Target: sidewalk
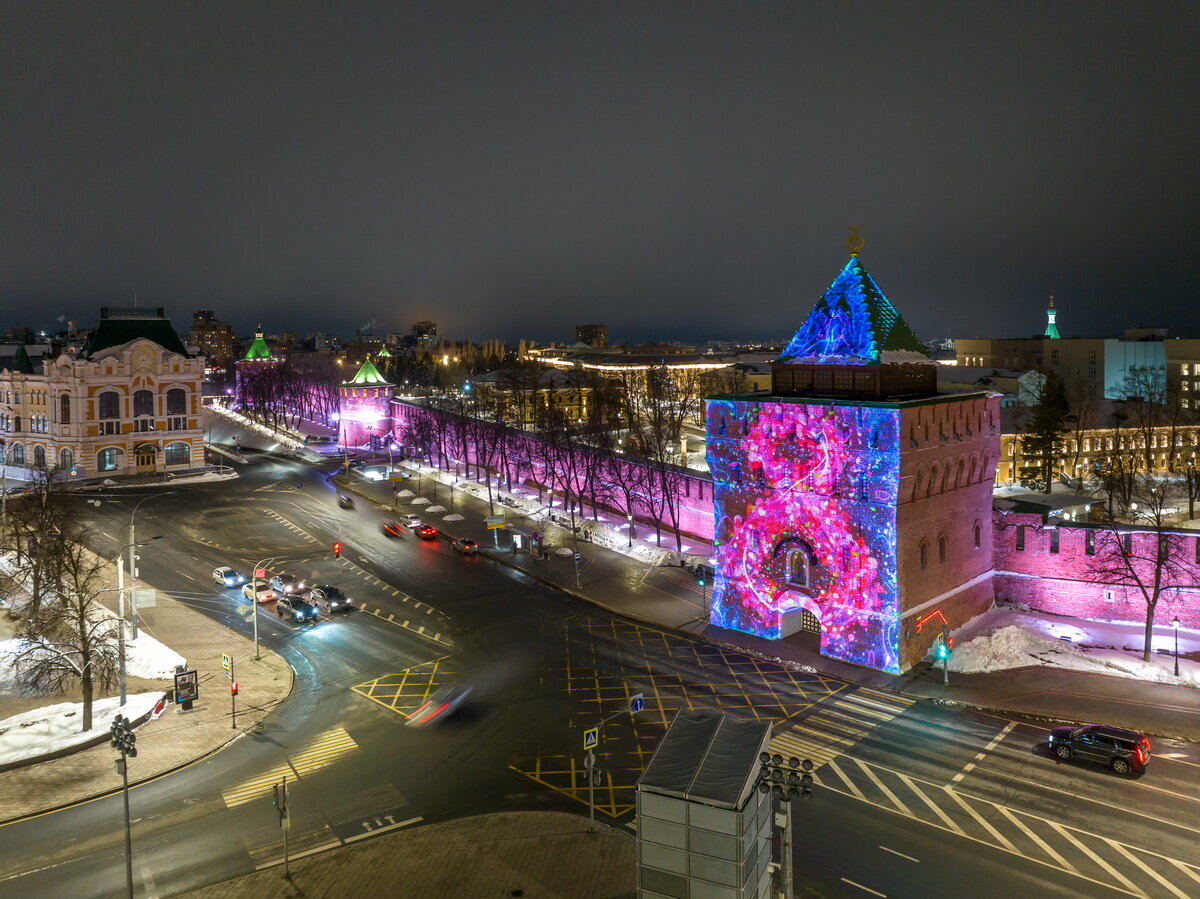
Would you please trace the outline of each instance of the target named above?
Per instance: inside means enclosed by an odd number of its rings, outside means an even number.
[[[632,899],[636,893],[636,839],[631,833],[601,825],[590,835],[586,818],[560,812],[510,812],[453,820],[369,839],[338,851],[322,853],[292,862],[287,880],[281,865],[186,894],[197,899],[286,899],[325,896],[516,897],[527,899]]]
[[[186,712],[171,703],[161,717],[136,729],[138,755],[129,762],[131,787],[207,756],[254,727],[292,690],[292,669],[279,657],[263,648],[260,661],[255,662],[252,642],[160,592],[157,606],[141,610],[140,628],[183,656],[200,678],[200,699]],[[114,768],[115,752],[107,742],[57,759],[0,772],[0,804],[5,822],[120,790],[121,778]],[[232,654],[239,686],[237,729],[232,726],[229,688],[221,664],[221,653]],[[172,685],[167,681],[140,681],[141,689],[169,690]]]
[[[1038,667],[979,674],[950,674],[950,686],[943,686],[941,671],[923,663],[899,677],[824,657],[791,639],[771,641],[708,624],[699,587],[691,601],[662,591],[632,592],[629,581],[647,568],[647,563],[597,544],[580,541],[579,548],[588,561],[577,590],[571,556],[534,560],[525,552],[513,554],[504,536],[497,551],[493,534],[482,521],[488,513],[487,502],[456,489],[455,509],[465,520],[443,523],[441,513],[428,519],[451,537],[474,537],[486,556],[610,611],[652,625],[675,630],[784,664],[819,670],[865,686],[988,711],[1074,723],[1102,722],[1132,728],[1149,734],[1200,742],[1200,690],[1076,671]],[[396,505],[389,484],[339,474],[337,482],[388,509],[425,516],[424,507],[405,502]],[[497,514],[503,512],[523,530],[542,530],[558,544],[571,546],[570,531],[547,521],[527,519],[497,504]],[[430,476],[426,472],[423,494],[428,497]],[[440,503],[447,488],[441,483],[438,489]]]

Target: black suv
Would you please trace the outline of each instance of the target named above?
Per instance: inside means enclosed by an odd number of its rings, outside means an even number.
[[[310,599],[313,604],[323,608],[328,615],[340,612],[350,612],[353,608],[352,601],[338,587],[329,585],[322,585],[313,588],[310,592]]]
[[[299,596],[293,594],[279,596],[276,606],[276,610],[280,618],[290,618],[298,624],[308,622],[315,623],[318,617],[318,610],[316,606]]]
[[[1048,740],[1049,749],[1061,760],[1076,758],[1101,764],[1111,768],[1117,774],[1126,775],[1143,771],[1150,758],[1150,744],[1147,738],[1138,733],[1111,726],[1091,724],[1079,727],[1062,726],[1051,729]]]

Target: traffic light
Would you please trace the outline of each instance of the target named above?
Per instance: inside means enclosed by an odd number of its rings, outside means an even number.
[[[231,694],[235,696],[239,694],[239,686],[237,682],[233,681],[230,686]]]
[[[336,557],[340,558],[342,549],[342,543],[339,541],[335,541],[332,545],[332,549],[335,556]]]
[[[702,568],[697,571],[696,578],[698,584],[702,587],[704,587],[706,583],[706,576]]]
[[[934,657],[938,660],[943,660],[949,657],[950,653],[950,649],[947,645],[945,637],[939,634],[934,643]]]

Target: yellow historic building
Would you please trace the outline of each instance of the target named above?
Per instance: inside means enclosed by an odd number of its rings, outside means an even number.
[[[82,350],[46,356],[35,366],[21,347],[0,374],[0,456],[11,477],[13,468],[58,468],[71,478],[114,477],[189,469],[203,465],[204,430],[201,401],[205,359],[190,355],[162,310],[102,309],[99,324]]]

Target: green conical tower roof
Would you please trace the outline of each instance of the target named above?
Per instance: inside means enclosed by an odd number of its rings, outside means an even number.
[[[261,324],[256,332],[255,338],[248,349],[244,359],[248,361],[257,360],[268,360],[272,358],[271,352],[264,339]]]
[[[1061,339],[1056,323],[1055,297],[1052,294],[1049,298],[1049,302],[1047,311],[1048,321],[1044,334],[1045,337],[1051,339]]]
[[[345,383],[345,386],[392,386],[380,373],[368,356],[362,364],[354,377]]]
[[[383,346],[381,350],[377,355],[377,358],[391,358],[392,354],[388,350],[386,346]]]
[[[20,344],[17,349],[11,367],[11,371],[29,374],[33,374],[33,367],[24,344]]]

